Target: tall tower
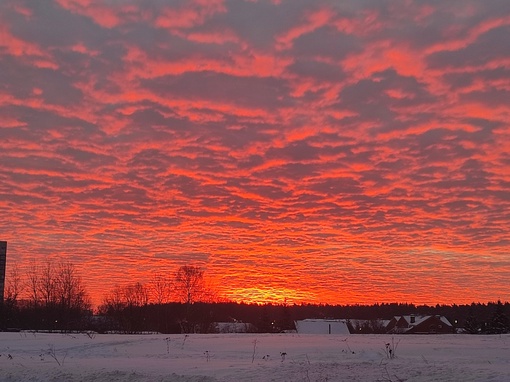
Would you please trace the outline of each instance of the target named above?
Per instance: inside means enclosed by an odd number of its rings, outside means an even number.
[[[5,277],[6,265],[6,263],[7,241],[0,241],[0,305],[3,303],[4,299]]]

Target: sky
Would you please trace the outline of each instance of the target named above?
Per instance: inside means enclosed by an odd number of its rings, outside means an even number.
[[[96,303],[116,285],[137,282],[148,283],[155,274],[173,276],[180,265],[198,265],[221,296],[235,301],[348,304],[398,301],[421,304],[483,302],[510,299],[510,3],[506,0],[481,1],[277,0],[102,0],[3,0],[0,5],[0,240],[8,240],[7,275],[15,264],[22,269],[49,261],[70,261],[79,268],[87,289]]]

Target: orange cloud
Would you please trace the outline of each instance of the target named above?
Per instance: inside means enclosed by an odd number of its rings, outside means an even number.
[[[326,4],[286,2],[183,2],[176,5],[133,2],[113,3],[61,0],[43,9],[30,4],[1,3],[0,52],[0,135],[0,206],[7,219],[0,223],[0,239],[9,241],[8,267],[17,262],[22,269],[37,261],[68,259],[79,266],[96,305],[113,286],[130,280],[148,283],[154,271],[172,275],[181,264],[200,264],[223,298],[249,302],[371,303],[375,302],[462,303],[493,300],[508,294],[508,192],[509,176],[508,82],[507,16],[502,5],[469,1],[461,13],[445,7],[409,4],[402,6],[377,2]]]

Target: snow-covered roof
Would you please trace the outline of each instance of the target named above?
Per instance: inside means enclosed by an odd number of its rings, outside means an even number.
[[[414,317],[414,325],[417,325],[422,322],[434,316],[438,317],[441,321],[447,325],[452,326],[448,319],[446,317],[438,315],[404,315],[400,316],[394,316],[397,321],[401,318],[403,318],[409,323],[411,323],[411,318]]]
[[[397,326],[394,330],[402,330],[405,332],[412,330],[412,329],[433,317],[437,318],[444,324],[449,327],[452,327],[452,325],[446,317],[439,315],[404,315],[400,316],[394,316],[394,318],[397,322]],[[401,319],[405,320],[407,327],[398,327],[398,323]]]
[[[315,322],[319,323],[328,322],[340,322],[345,323],[348,321],[345,319],[305,319],[301,320],[297,320],[300,322]]]
[[[453,326],[447,318],[443,316],[440,316],[440,320],[445,324],[449,326]]]
[[[309,334],[350,334],[347,324],[347,321],[342,319],[306,319],[302,320],[296,320],[296,328],[298,333]]]
[[[217,330],[221,333],[243,333],[247,332],[251,329],[253,325],[249,323],[235,322],[217,322],[215,323]]]
[[[398,320],[403,317],[410,326],[414,326],[418,325],[432,316],[428,315],[403,315],[401,316],[396,316],[394,317]],[[412,318],[414,317],[414,322],[412,322]]]

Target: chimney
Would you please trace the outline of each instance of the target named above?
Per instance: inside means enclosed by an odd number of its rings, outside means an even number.
[[[416,316],[412,315],[410,317],[410,323],[413,324],[415,323],[415,317]]]

